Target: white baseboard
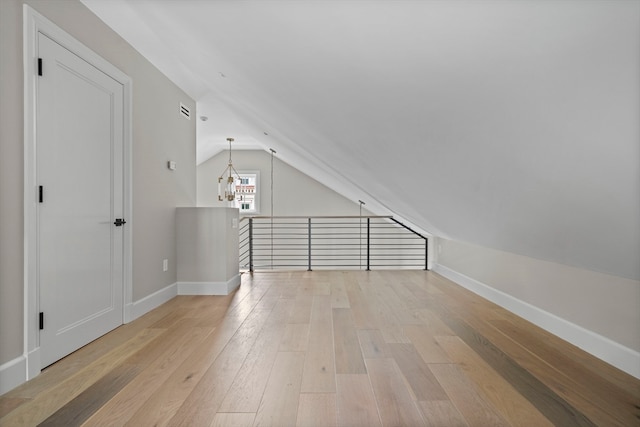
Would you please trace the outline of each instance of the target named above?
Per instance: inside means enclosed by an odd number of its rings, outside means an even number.
[[[176,282],[173,284],[168,286],[129,305],[131,306],[125,308],[125,313],[128,313],[129,318],[125,320],[125,324],[138,318],[175,297],[178,293],[177,292],[178,287]]]
[[[40,372],[40,348],[38,347],[32,351],[26,356],[22,355],[0,366],[0,395],[5,393],[22,384],[32,378],[36,377]],[[177,295],[178,284],[174,283],[140,300],[125,306],[125,323],[131,322],[157,307],[168,301]],[[239,285],[239,275],[238,280]]]
[[[38,347],[28,352],[27,357],[27,381],[39,375],[41,371],[41,352],[40,347]]]
[[[26,381],[27,361],[25,356],[22,355],[0,366],[0,396],[14,388]]]
[[[440,264],[434,266],[433,271],[451,280],[465,288],[510,311],[589,353],[602,360],[635,377],[640,379],[640,353],[624,346],[603,336],[568,321],[528,303],[462,274]]]
[[[228,295],[240,285],[241,280],[241,276],[238,274],[226,282],[178,282],[178,295]]]

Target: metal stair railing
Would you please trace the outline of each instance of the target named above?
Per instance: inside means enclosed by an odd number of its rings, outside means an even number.
[[[240,269],[252,272],[256,269],[305,269],[309,271],[316,269],[364,269],[369,270],[373,268],[428,269],[428,238],[389,216],[249,216],[241,218],[239,251],[240,259]]]

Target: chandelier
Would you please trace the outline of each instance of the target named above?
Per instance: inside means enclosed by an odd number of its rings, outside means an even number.
[[[226,138],[229,143],[229,158],[228,165],[218,179],[218,201],[226,201],[233,202],[235,199],[236,188],[235,181],[237,180],[238,184],[241,184],[241,179],[238,173],[233,166],[231,155],[231,143],[235,140],[232,138]],[[223,181],[225,181],[224,188],[224,196],[223,193]],[[223,177],[227,174],[227,178]]]

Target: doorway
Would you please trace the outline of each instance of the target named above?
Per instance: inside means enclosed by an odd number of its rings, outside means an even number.
[[[128,77],[33,10],[24,6],[30,26],[25,27],[25,65],[26,72],[25,83],[26,104],[25,122],[31,124],[32,133],[25,132],[25,179],[25,232],[27,236],[25,294],[27,300],[26,343],[30,378],[40,370],[125,322],[125,307],[130,298],[130,204],[127,199],[130,192],[129,156],[130,148],[129,123],[130,82]]]

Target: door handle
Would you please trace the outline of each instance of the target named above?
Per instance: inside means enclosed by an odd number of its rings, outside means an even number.
[[[121,218],[116,218],[114,224],[116,226],[121,226],[125,224],[126,224],[126,222],[125,220]]]

